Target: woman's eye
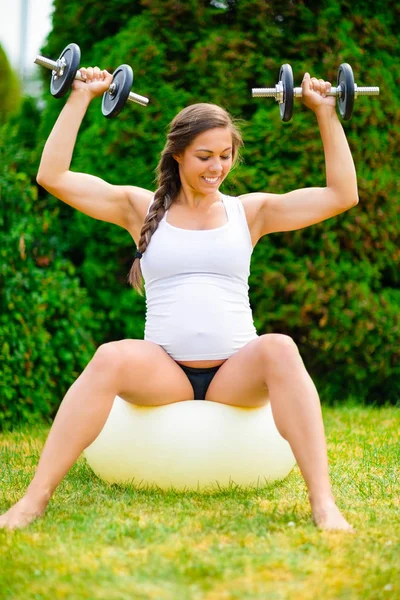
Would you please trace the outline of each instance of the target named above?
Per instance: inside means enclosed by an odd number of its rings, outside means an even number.
[[[220,157],[224,160],[227,160],[231,158],[231,155],[227,155],[229,156],[222,156]],[[206,161],[210,158],[208,157],[197,157],[202,161]]]

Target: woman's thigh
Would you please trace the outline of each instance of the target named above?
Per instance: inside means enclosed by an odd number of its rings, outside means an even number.
[[[264,334],[251,341],[233,355],[222,365],[209,385],[205,399],[230,405],[248,407],[259,407],[269,403],[268,381],[274,372],[280,369],[280,365],[284,365],[286,369],[290,370],[298,354],[297,346],[290,337],[282,334]]]
[[[107,343],[99,347],[93,360],[94,367],[101,370],[109,369],[115,379],[116,395],[133,404],[148,406],[163,405],[181,401],[193,399],[193,389],[186,375],[177,363],[157,344],[145,340],[128,339]]]

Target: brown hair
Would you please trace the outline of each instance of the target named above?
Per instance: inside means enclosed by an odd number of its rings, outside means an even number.
[[[240,131],[227,111],[215,104],[200,103],[191,105],[183,109],[172,121],[170,125],[166,143],[156,170],[157,176],[157,189],[149,212],[145,219],[141,232],[137,249],[142,255],[146,250],[152,237],[165,213],[169,209],[176,197],[181,187],[178,164],[173,155],[182,153],[192,142],[196,136],[203,132],[213,128],[226,127],[230,129],[232,134],[232,150],[233,162],[237,161],[239,149],[243,144]],[[137,290],[139,294],[143,296],[143,279],[139,259],[134,259],[128,278],[129,283]]]

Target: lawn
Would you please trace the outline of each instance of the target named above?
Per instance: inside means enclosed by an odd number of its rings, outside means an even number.
[[[297,466],[285,481],[255,490],[232,489],[205,494],[165,492],[110,485],[98,480],[82,457],[58,488],[44,516],[25,530],[0,532],[0,600],[60,599],[149,600],[281,600],[285,599],[316,600],[361,600],[400,599],[400,475],[399,408],[350,407],[323,408],[333,489],[338,505],[357,533],[321,532],[313,526],[305,485]],[[0,437],[1,482],[0,513],[21,496],[32,476],[48,429],[43,427],[6,433]]]

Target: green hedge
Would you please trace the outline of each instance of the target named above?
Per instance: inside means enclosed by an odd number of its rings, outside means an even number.
[[[66,44],[74,40],[82,48],[82,64],[96,64],[111,71],[123,62],[131,64],[135,73],[134,90],[152,99],[147,109],[129,104],[112,122],[102,117],[99,100],[90,107],[79,134],[72,168],[100,176],[113,183],[133,184],[154,190],[154,173],[169,121],[188,103],[203,101],[219,103],[242,120],[245,143],[243,164],[233,171],[223,191],[233,194],[255,191],[284,192],[301,187],[326,185],[323,151],[315,116],[297,102],[292,123],[282,124],[275,101],[251,98],[251,87],[275,84],[281,63],[291,62],[297,86],[306,71],[334,82],[340,62],[350,62],[358,85],[380,85],[381,97],[358,99],[352,120],[344,124],[358,172],[360,203],[350,211],[308,229],[265,236],[253,254],[250,297],[258,333],[279,332],[291,335],[299,346],[306,365],[318,387],[323,402],[332,403],[352,396],[358,402],[397,403],[399,396],[399,302],[400,298],[399,179],[396,175],[400,137],[399,64],[394,54],[400,23],[400,11],[394,2],[379,3],[326,0],[311,3],[246,0],[220,2],[160,0],[124,1],[56,0],[52,31],[41,53],[56,58]],[[127,231],[88,217],[40,192],[43,206],[54,207],[54,226],[57,231],[58,257],[74,267],[80,290],[87,292],[87,304],[95,314],[84,323],[84,332],[96,345],[114,339],[144,336],[144,300],[128,287],[126,279],[135,249]],[[49,72],[42,68],[46,103],[37,132],[36,152],[29,167],[31,186],[43,145],[64,103],[48,94]],[[58,272],[55,257],[47,267]]]
[[[11,67],[4,51],[0,43],[0,124],[2,124],[12,115],[18,111],[21,103],[21,96],[20,83],[16,74]]]
[[[59,203],[40,196],[32,175],[21,170],[26,165],[30,165],[35,155],[35,138],[32,126],[38,116],[33,103],[26,99],[21,117],[3,127],[0,149],[1,210],[0,215],[0,373],[0,428],[11,426],[22,421],[32,422],[44,417],[50,419],[58,407],[62,395],[88,362],[95,349],[93,333],[98,329],[86,290],[80,284],[76,268],[66,256],[67,250],[60,241],[62,237],[59,224]]]

